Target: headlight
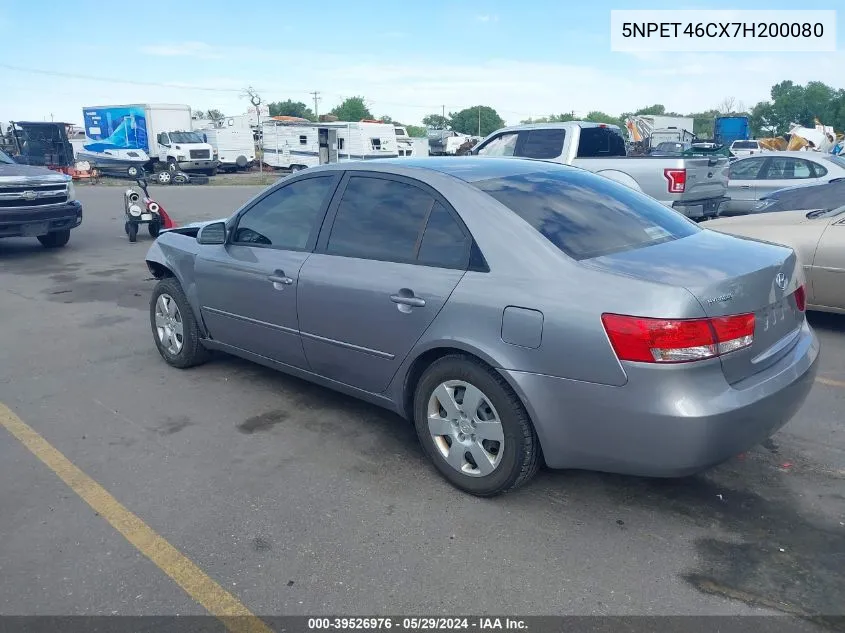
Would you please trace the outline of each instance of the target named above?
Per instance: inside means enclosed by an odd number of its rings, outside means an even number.
[[[72,181],[70,181],[69,183],[68,181],[67,194],[67,201],[71,201],[75,200],[75,187]]]
[[[142,207],[136,204],[133,204],[129,206],[129,211],[130,215],[135,216],[140,216],[142,213]]]
[[[178,161],[184,161],[186,160],[186,156],[182,155],[178,155],[177,158]]]

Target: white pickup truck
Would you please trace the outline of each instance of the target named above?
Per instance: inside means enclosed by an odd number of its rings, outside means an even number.
[[[573,165],[607,177],[643,192],[670,207],[697,221],[717,216],[721,203],[727,201],[728,159],[722,156],[663,157],[659,156],[627,156],[625,141],[618,126],[588,122],[572,121],[559,123],[531,124],[503,128],[491,134],[473,148],[472,154],[483,156],[503,156],[539,159]]]

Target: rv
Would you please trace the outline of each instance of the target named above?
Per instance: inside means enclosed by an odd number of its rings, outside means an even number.
[[[218,164],[218,168],[224,171],[235,171],[239,169],[247,169],[252,166],[256,158],[255,143],[252,131],[249,127],[220,127],[220,122],[195,130],[205,142],[211,145],[213,149],[213,155]]]
[[[395,123],[395,130],[397,142],[397,152],[400,157],[411,157],[428,156],[430,153],[429,143],[427,138],[414,138],[409,136],[405,127]]]
[[[353,160],[366,160],[398,157],[397,141],[394,126],[390,124],[363,121],[352,122],[289,123],[270,119],[262,124],[262,134],[264,162],[271,167],[289,168],[294,171],[317,165]]]

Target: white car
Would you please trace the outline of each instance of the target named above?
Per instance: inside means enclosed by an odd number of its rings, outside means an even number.
[[[747,156],[767,151],[764,147],[761,146],[757,140],[735,140],[730,147],[730,151],[733,155],[738,157]]]

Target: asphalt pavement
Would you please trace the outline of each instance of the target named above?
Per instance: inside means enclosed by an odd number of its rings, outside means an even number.
[[[121,187],[79,186],[85,220],[65,248],[48,252],[34,239],[0,239],[0,402],[119,503],[256,615],[462,613],[665,615],[742,614],[845,615],[845,316],[810,315],[823,344],[819,378],[803,409],[773,440],[704,475],[680,480],[651,480],[574,471],[543,472],[524,489],[488,501],[460,494],[446,484],[426,461],[410,425],[380,409],[241,360],[225,357],[188,371],[169,368],[159,357],[149,328],[148,303],[153,283],[142,259],[152,240],[144,233],[131,245],[123,232]],[[84,484],[69,485],[9,431],[0,428],[0,615],[98,614],[145,615],[202,614],[207,610],[112,523],[80,497]],[[224,217],[260,190],[252,187],[151,187],[151,191],[178,223]]]

